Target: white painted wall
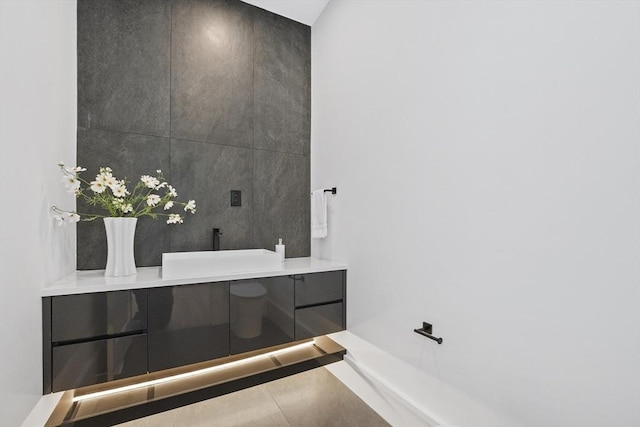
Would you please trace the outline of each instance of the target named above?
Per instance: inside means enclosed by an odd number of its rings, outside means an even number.
[[[246,3],[272,12],[304,24],[309,26],[313,25],[315,21],[329,2],[329,0],[241,0]]]
[[[69,208],[75,206],[73,196],[65,192],[56,164],[62,159],[72,165],[75,160],[76,98],[76,0],[38,1],[22,1],[0,0],[0,168],[0,316],[0,426],[18,426],[42,394],[41,306],[40,289],[45,282],[57,279],[75,268],[75,229],[58,229],[49,215],[49,206],[55,203]]]
[[[640,47],[640,1],[482,1],[331,1],[312,29],[312,188],[338,186],[338,194],[330,197],[330,237],[312,243],[312,254],[349,262],[348,327],[353,332],[416,367],[527,426],[640,426]],[[445,343],[440,347],[412,332],[423,320],[430,321]]]

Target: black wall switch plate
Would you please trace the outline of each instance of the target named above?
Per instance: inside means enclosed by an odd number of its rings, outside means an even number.
[[[231,190],[230,195],[230,204],[232,207],[235,206],[241,206],[241,191],[239,190]]]

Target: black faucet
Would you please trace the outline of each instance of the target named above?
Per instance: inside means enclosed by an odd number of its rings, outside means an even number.
[[[213,228],[213,251],[219,251],[220,249],[220,236],[224,234],[221,232],[220,228]]]

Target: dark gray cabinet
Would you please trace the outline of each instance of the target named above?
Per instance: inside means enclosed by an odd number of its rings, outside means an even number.
[[[336,332],[345,329],[346,323],[346,271],[332,271],[328,272],[315,273],[295,276],[295,341]]]
[[[275,277],[233,281],[230,285],[230,354],[236,354],[294,341],[294,280],[292,276]]]
[[[306,274],[131,290],[48,297],[43,298],[43,372],[44,394],[128,377],[209,360],[327,334],[344,329],[346,324],[346,270]]]
[[[344,329],[344,306],[342,302],[327,304],[299,309],[296,309],[295,336],[296,340],[300,340],[328,334],[339,331]]]
[[[53,392],[127,377],[147,373],[147,289],[143,289],[50,297],[43,300],[44,392]]]
[[[148,289],[148,365],[150,372],[196,363],[229,355],[229,282],[219,282],[156,288]]]
[[[296,281],[295,288],[295,298],[296,308],[312,305],[331,302],[342,301],[344,296],[343,283],[344,271],[333,271],[327,272],[308,274],[295,276]]]
[[[52,380],[52,390],[57,391],[80,387],[128,377],[147,373],[147,338],[145,334],[139,334],[116,338],[104,339],[53,347],[52,352],[52,368],[54,374]]]
[[[146,290],[118,291],[51,297],[52,311],[52,342],[64,342],[144,330],[146,326],[146,314],[147,298]]]

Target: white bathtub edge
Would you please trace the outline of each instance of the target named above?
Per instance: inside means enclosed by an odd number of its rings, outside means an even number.
[[[327,336],[348,350],[344,362],[369,384],[369,393],[385,394],[392,397],[394,402],[382,396],[376,400],[383,403],[381,407],[374,406],[376,398],[373,405],[359,394],[363,391],[354,387],[352,390],[391,424],[398,427],[430,426],[449,427],[523,427],[522,423],[518,422],[503,414],[497,412],[485,404],[475,400],[456,389],[386,352],[349,331],[341,331]],[[406,423],[396,417],[395,423],[382,414],[385,410],[389,413],[404,414],[411,413],[422,422]],[[395,407],[393,411],[384,407],[393,403]],[[339,375],[334,374],[344,383],[349,386]]]

